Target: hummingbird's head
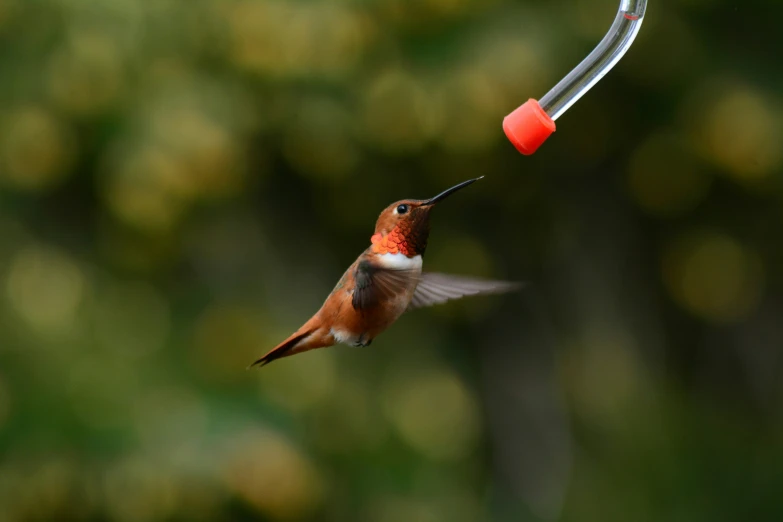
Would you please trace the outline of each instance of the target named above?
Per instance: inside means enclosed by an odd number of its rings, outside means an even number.
[[[434,206],[455,192],[483,178],[482,177],[466,181],[455,186],[428,200],[403,200],[395,202],[382,211],[377,221],[374,234],[371,239],[373,252],[380,254],[396,254],[400,253],[412,258],[425,253],[430,227],[429,218],[430,212]]]

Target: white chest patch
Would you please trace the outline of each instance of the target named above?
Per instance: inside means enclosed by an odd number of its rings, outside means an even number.
[[[337,343],[354,344],[358,339],[358,337],[347,331],[332,328],[330,331],[334,337]]]
[[[378,256],[379,264],[385,268],[407,270],[421,270],[422,266],[422,257],[419,255],[410,258],[402,254],[396,254],[386,253]]]

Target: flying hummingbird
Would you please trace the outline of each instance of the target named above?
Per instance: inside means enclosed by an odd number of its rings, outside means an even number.
[[[277,359],[310,350],[342,343],[354,346],[369,346],[375,337],[392,325],[405,311],[441,303],[469,295],[507,292],[520,287],[516,283],[475,279],[465,277],[422,272],[422,257],[426,250],[430,226],[430,213],[434,206],[459,190],[475,182],[483,176],[459,184],[428,200],[401,200],[384,209],[377,221],[370,245],[346,271],[317,313],[291,336],[250,366],[265,365]]]

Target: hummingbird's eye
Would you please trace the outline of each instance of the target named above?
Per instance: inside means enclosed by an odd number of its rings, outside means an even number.
[[[404,204],[402,204],[397,207],[397,213],[401,215],[407,213],[409,209],[408,205]]]

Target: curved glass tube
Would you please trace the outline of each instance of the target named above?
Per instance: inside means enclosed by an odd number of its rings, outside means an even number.
[[[608,33],[598,45],[587,57],[540,100],[539,104],[552,120],[556,120],[564,113],[605,75],[607,74],[629,49],[641,27],[646,10],[647,0],[621,0],[619,11]]]

